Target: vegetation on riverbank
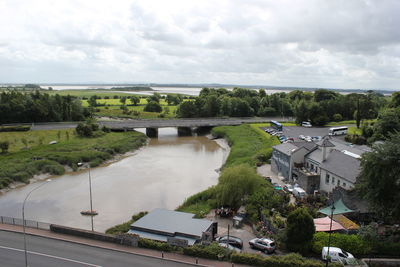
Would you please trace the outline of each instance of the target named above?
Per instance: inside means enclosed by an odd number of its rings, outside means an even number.
[[[271,198],[263,198],[263,200],[273,203],[279,203],[283,201],[279,197],[272,194],[272,187],[259,176],[256,174],[255,167],[257,162],[266,162],[271,156],[273,145],[279,144],[277,138],[267,134],[258,128],[266,124],[245,124],[238,126],[223,126],[213,128],[212,133],[214,136],[227,138],[231,151],[224,166],[223,172],[221,174],[218,184],[194,195],[185,200],[184,203],[176,210],[181,211],[194,213],[199,218],[204,217],[211,209],[222,205],[234,207],[238,205],[244,204],[241,200],[247,195],[252,195],[258,190],[263,188],[270,193]],[[279,198],[279,201],[272,201],[272,198]],[[245,173],[246,179],[240,178]],[[259,212],[255,207],[252,211]],[[257,215],[253,216],[250,217],[258,217]]]
[[[105,234],[119,234],[126,233],[129,231],[130,227],[130,225],[144,216],[149,213],[147,211],[143,211],[136,214],[132,215],[131,219],[128,221],[118,225],[112,227],[106,230]]]
[[[34,146],[30,146],[30,142],[23,142],[23,144],[28,143],[24,150],[17,150],[20,145],[19,140],[11,146],[11,152],[0,155],[0,189],[6,187],[13,182],[22,182],[27,183],[32,176],[44,173],[59,175],[63,174],[65,170],[64,166],[67,165],[76,171],[78,162],[89,163],[91,167],[97,166],[103,162],[110,159],[116,154],[124,153],[138,148],[146,143],[147,138],[144,134],[136,132],[104,133],[101,136],[89,138],[84,138],[75,136],[73,130],[62,130],[58,131],[35,131],[20,133],[1,133],[3,138],[3,134],[10,134],[10,136],[20,134],[26,134],[30,135],[30,140],[43,140],[43,144],[39,144]],[[58,133],[61,133],[57,144],[49,144],[41,138],[48,133],[56,133],[58,139]],[[69,133],[68,138],[66,133]]]

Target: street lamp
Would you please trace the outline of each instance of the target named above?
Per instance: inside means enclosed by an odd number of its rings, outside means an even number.
[[[22,209],[23,230],[24,243],[24,247],[25,265],[27,267],[28,265],[27,256],[26,239],[26,233],[25,224],[26,226],[25,217],[25,205],[26,201],[33,191],[37,190],[38,189],[47,183],[51,181],[51,179],[47,179],[46,181],[33,189],[28,193],[23,202]]]
[[[328,257],[330,257],[329,253],[330,247],[331,236],[332,226],[333,214],[335,209],[334,202],[331,207],[331,215],[330,228],[328,241],[327,259],[326,263],[326,267],[328,267],[329,262],[329,258]]]

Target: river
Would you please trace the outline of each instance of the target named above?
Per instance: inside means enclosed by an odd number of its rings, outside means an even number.
[[[188,197],[217,183],[218,177],[217,169],[221,167],[229,151],[224,145],[220,145],[204,136],[177,137],[176,128],[165,128],[159,130],[159,138],[151,138],[148,145],[130,154],[115,162],[91,169],[93,200],[93,208],[100,214],[94,217],[94,230],[99,231],[104,231],[111,226],[127,221],[131,215],[141,211],[149,211],[155,208],[175,209]],[[26,219],[58,224],[86,229],[90,229],[90,217],[80,215],[80,211],[90,209],[89,194],[88,169],[51,178],[53,180],[32,193],[25,205],[25,215]],[[43,182],[36,182],[10,191],[0,195],[0,215],[21,218],[22,202],[28,192]]]

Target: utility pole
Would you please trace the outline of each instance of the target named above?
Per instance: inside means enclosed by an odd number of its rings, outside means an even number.
[[[91,178],[90,167],[89,169],[89,181],[90,197],[90,212],[93,213],[92,200],[92,193],[91,182]],[[93,220],[93,214],[89,217],[91,217],[91,227],[92,231],[94,231]]]

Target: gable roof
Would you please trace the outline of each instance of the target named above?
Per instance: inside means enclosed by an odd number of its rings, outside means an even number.
[[[320,164],[320,168],[325,170],[331,173],[347,180],[353,183],[355,183],[360,172],[360,161],[356,158],[341,152],[337,150],[332,150],[328,157],[327,157],[325,161]]]
[[[313,142],[293,142],[295,143],[291,143],[299,148],[303,147],[307,150],[310,151],[316,148],[318,146]]]
[[[335,145],[333,143],[329,141],[327,137],[325,137],[319,145],[319,146],[324,147],[335,147]]]
[[[284,143],[277,145],[272,148],[283,153],[287,155],[291,155],[291,152],[298,149],[299,148],[292,143]]]

